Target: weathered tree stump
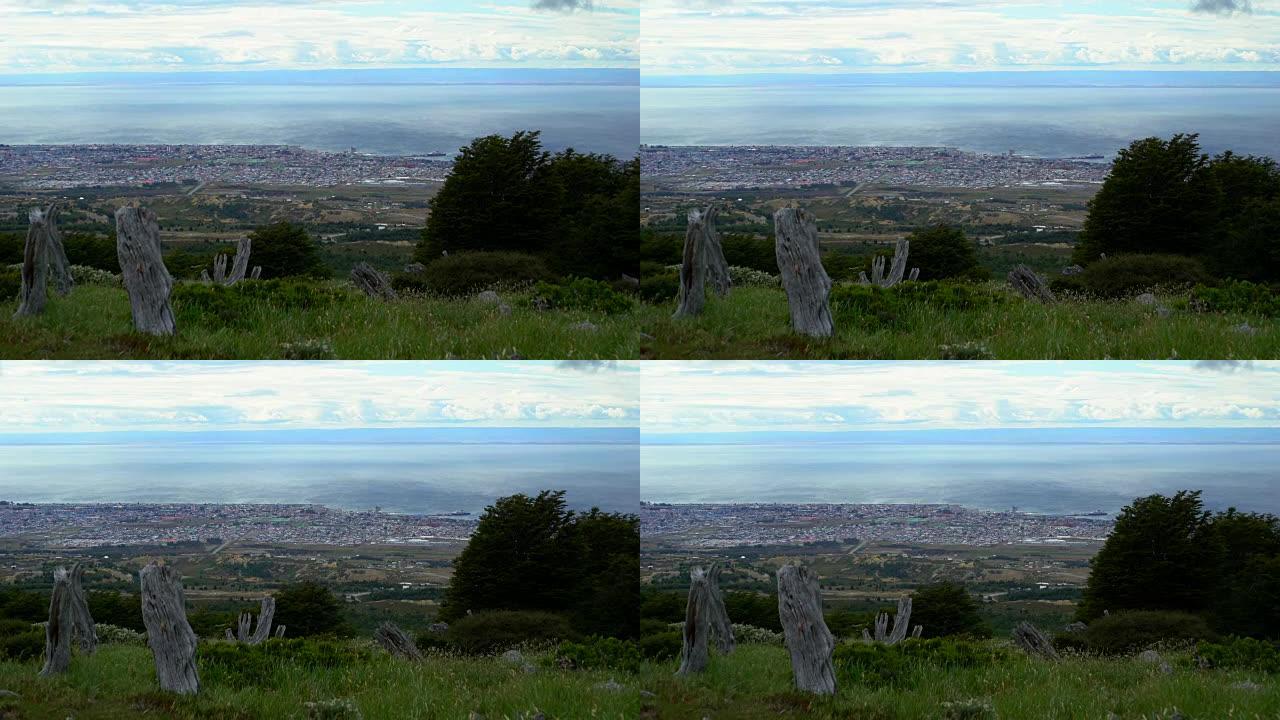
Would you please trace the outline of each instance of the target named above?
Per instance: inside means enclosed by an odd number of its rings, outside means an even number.
[[[878,255],[873,258],[872,267],[872,275],[869,280],[865,272],[860,273],[859,284],[871,284],[886,288],[891,287],[901,282],[906,271],[906,266],[909,253],[909,240],[901,237],[896,244],[888,277],[884,274],[886,259],[882,256]],[[913,268],[909,279],[914,280],[918,279],[919,268]]]
[[[712,565],[708,575],[707,587],[709,595],[708,601],[711,635],[715,640],[717,650],[723,654],[732,653],[736,646],[731,624],[718,583],[723,568],[719,565]]]
[[[835,642],[823,618],[818,578],[806,568],[795,564],[786,564],[777,572],[779,613],[786,644],[791,657],[795,685],[797,689],[817,694],[835,694],[836,685],[832,659]]]
[[[251,252],[251,238],[241,238],[237,244],[237,250],[231,265],[231,271],[228,275],[228,256],[223,253],[218,254],[214,261],[214,272],[211,281],[227,286],[231,286],[244,279],[248,268],[248,263]],[[208,279],[207,271],[202,271],[202,279]]]
[[[286,630],[286,626],[282,624],[283,625],[279,625],[275,628],[274,637],[279,638],[283,638]]]
[[[705,671],[709,658],[708,647],[712,624],[711,615],[712,596],[709,589],[710,578],[702,567],[695,566],[690,569],[690,585],[687,602],[680,664],[676,675],[689,675]]]
[[[787,294],[793,328],[796,332],[816,337],[827,337],[833,334],[833,322],[828,303],[832,284],[821,263],[815,218],[804,210],[795,208],[782,208],[774,214],[776,241],[775,252],[783,286]]]
[[[715,224],[718,213],[718,206],[712,205],[706,208],[695,227],[691,214],[688,232],[697,232],[700,236],[699,240],[705,248],[704,256],[706,263],[706,280],[718,297],[723,297],[728,295],[732,287],[732,281]]]
[[[688,223],[679,275],[680,284],[677,308],[673,316],[677,318],[697,315],[701,313],[705,303],[705,288],[708,271],[707,267],[709,248],[704,240],[705,232],[705,223],[702,212],[698,210],[690,210],[687,219]]]
[[[1017,265],[1008,273],[1008,283],[1025,298],[1045,303],[1053,303],[1056,299],[1054,294],[1041,277],[1040,277],[1026,265]]]
[[[869,634],[864,628],[863,635],[863,641],[891,644],[897,644],[907,637],[912,609],[912,597],[906,597],[898,599],[897,611],[893,619],[892,630],[889,630],[889,615],[883,612],[877,614],[874,624],[874,635]],[[919,637],[922,632],[922,626],[917,625],[912,632],[912,637]]]
[[[353,267],[350,276],[352,282],[369,297],[374,297],[389,301],[397,298],[397,294],[392,286],[389,276],[372,267],[368,263],[362,262]]]
[[[248,612],[241,613],[238,619],[237,633],[232,637],[230,629],[227,630],[228,639],[252,645],[258,645],[270,637],[272,621],[275,610],[275,597],[267,596],[261,600],[260,611],[258,616],[256,629],[253,625],[253,615]]]
[[[29,218],[30,223],[25,243],[21,273],[21,282],[18,307],[14,317],[29,317],[43,313],[47,300],[48,237],[47,222],[44,212],[37,208],[30,211]]]
[[[156,335],[172,335],[176,328],[170,298],[173,281],[163,262],[160,244],[158,222],[154,213],[146,208],[124,207],[116,211],[118,257],[125,286],[129,295],[134,326],[140,332]]]
[[[195,660],[197,638],[186,619],[184,595],[180,577],[169,567],[152,562],[140,571],[142,610],[149,645],[153,653],[160,689],[181,694],[196,694],[199,689],[199,681]]]
[[[97,647],[96,627],[88,607],[87,598],[83,585],[84,566],[77,562],[72,567],[68,575],[70,589],[69,598],[73,629],[73,633],[82,651],[87,654],[93,654]]]
[[[255,266],[252,271],[250,277],[251,279],[256,280],[260,279],[262,272],[262,266]]]
[[[412,639],[403,630],[393,623],[384,621],[376,630],[374,636],[375,640],[394,657],[401,657],[413,661],[421,661],[424,657]]]
[[[53,278],[56,291],[61,297],[69,295],[75,284],[60,233],[57,228],[57,216],[61,209],[60,204],[52,203],[46,212],[46,255]]]
[[[1029,655],[1041,657],[1047,659],[1058,659],[1059,655],[1052,643],[1051,639],[1030,622],[1022,621],[1012,631],[1012,637],[1016,645]]]
[[[70,575],[65,568],[60,567],[54,570],[54,585],[51,597],[48,624],[46,628],[46,643],[44,664],[39,674],[43,677],[48,677],[66,672],[69,666],[71,657],[71,642],[74,625],[71,597],[71,584]]]

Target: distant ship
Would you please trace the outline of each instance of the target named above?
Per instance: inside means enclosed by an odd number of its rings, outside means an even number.
[[[424,157],[445,157],[446,153],[438,151],[434,152],[428,153]]]

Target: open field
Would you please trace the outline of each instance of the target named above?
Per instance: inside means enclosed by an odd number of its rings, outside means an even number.
[[[1157,294],[1157,305],[1144,305],[1134,300],[1066,299],[1048,306],[1009,295],[1007,302],[976,309],[946,308],[923,302],[906,303],[891,316],[863,316],[834,312],[836,328],[833,338],[816,339],[792,333],[786,296],[781,288],[737,287],[726,299],[709,298],[702,316],[673,320],[674,302],[645,306],[639,319],[646,336],[640,352],[645,359],[819,358],[830,359],[934,359],[952,357],[1008,359],[1069,359],[1270,358],[1280,355],[1280,322],[1247,315],[1193,312],[1184,295]],[[1158,305],[1170,308],[1168,316],[1162,318]]]
[[[953,718],[1016,720],[1060,720],[1083,718],[1107,718],[1152,720],[1178,717],[1194,720],[1217,718],[1261,719],[1280,717],[1280,684],[1275,677],[1255,672],[1194,669],[1189,652],[1165,653],[1174,671],[1164,675],[1154,665],[1129,658],[1070,657],[1055,663],[1034,660],[1017,653],[980,667],[941,667],[922,663],[911,668],[895,682],[870,681],[854,671],[837,671],[838,694],[832,698],[820,698],[794,691],[789,658],[785,647],[743,644],[730,656],[713,655],[707,673],[691,678],[674,677],[676,661],[644,663],[640,686],[657,694],[646,701],[640,717],[668,720],[751,720],[769,718],[862,719],[891,720]],[[968,704],[968,711],[944,703]],[[993,649],[1005,643],[992,640]],[[985,704],[989,709],[972,709]],[[1246,682],[1255,686],[1234,686]]]
[[[598,671],[561,671],[539,658],[534,672],[495,657],[472,658],[432,655],[417,665],[392,658],[377,648],[367,648],[372,657],[320,667],[280,663],[264,676],[253,677],[212,669],[201,662],[202,690],[194,699],[160,693],[150,651],[140,646],[106,645],[91,657],[75,656],[67,675],[52,679],[38,678],[39,661],[0,661],[0,688],[18,694],[19,698],[0,697],[0,718],[7,720],[111,720],[142,717],[234,720],[308,718],[305,703],[349,699],[367,720],[389,719],[452,720],[480,717],[513,720],[543,713],[546,718],[620,720],[636,718],[639,700],[633,677]],[[601,687],[612,679],[623,688]]]
[[[181,303],[174,303],[178,326],[176,337],[158,338],[133,332],[127,295],[123,288],[79,285],[67,298],[51,297],[44,315],[30,319],[13,319],[16,301],[0,303],[0,356],[15,359],[215,358],[374,359],[494,358],[625,359],[638,355],[635,313],[609,315],[593,312],[534,309],[529,292],[503,293],[503,299],[512,309],[510,315],[501,314],[498,306],[474,300],[408,297],[388,303],[352,294],[341,301],[321,306],[284,309],[264,301],[230,321],[215,315],[184,311]]]

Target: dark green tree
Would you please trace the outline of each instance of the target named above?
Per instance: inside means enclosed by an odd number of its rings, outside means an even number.
[[[1137,499],[1122,510],[1109,537],[1091,562],[1091,572],[1077,613],[1080,619],[1088,621],[1101,616],[1104,611],[1139,610],[1177,610],[1201,613],[1208,605],[1211,581],[1205,570],[1218,551],[1207,541],[1210,514],[1203,509],[1200,491],[1180,491],[1171,497],[1153,495]]]
[[[978,604],[961,584],[946,581],[918,588],[912,595],[912,605],[911,626],[923,625],[922,636],[926,638],[959,635],[986,637],[991,634],[991,629],[980,614]]]
[[[962,277],[977,278],[982,275],[974,243],[969,240],[961,229],[945,224],[939,224],[913,233],[907,238],[910,242],[907,266],[920,268],[920,280],[937,280]]]
[[[328,588],[310,580],[286,586],[275,593],[276,607],[274,625],[286,625],[288,637],[301,637],[323,635],[345,636],[351,632],[340,602]]]
[[[257,229],[249,236],[252,241],[251,265],[263,267],[261,278],[265,279],[295,276],[328,277],[330,272],[321,255],[317,245],[303,226],[287,221],[281,221]]]

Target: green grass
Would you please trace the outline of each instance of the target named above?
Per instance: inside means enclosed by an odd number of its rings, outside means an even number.
[[[330,345],[337,359],[406,359],[511,357],[565,359],[624,359],[638,356],[638,337],[634,312],[609,316],[593,312],[551,310],[540,313],[531,306],[529,293],[503,293],[503,300],[513,308],[509,316],[501,315],[496,307],[467,299],[455,300],[430,297],[408,297],[389,303],[358,296],[323,308],[280,310],[264,302],[232,327],[211,316],[180,325],[174,338],[157,338],[133,332],[127,293],[122,288],[78,285],[68,298],[51,296],[45,314],[35,318],[12,318],[17,301],[0,303],[0,357],[14,359],[217,358],[279,359],[285,356],[285,344],[318,341]],[[596,331],[572,327],[585,320],[597,326]]]
[[[647,699],[641,715],[665,720],[813,718],[817,720],[892,720],[948,718],[944,702],[985,701],[995,712],[970,716],[1003,720],[1037,720],[1118,718],[1152,720],[1172,717],[1175,708],[1186,720],[1280,718],[1280,684],[1276,677],[1248,672],[1188,669],[1185,654],[1165,653],[1176,669],[1168,676],[1149,664],[1129,658],[1106,659],[1075,657],[1051,663],[1018,655],[988,667],[948,669],[920,666],[908,681],[890,687],[859,684],[849,673],[837,672],[838,695],[823,699],[793,690],[788,652],[782,647],[746,644],[729,656],[713,656],[707,672],[696,677],[674,678],[677,661],[645,663],[641,672],[641,687],[657,695]],[[1246,680],[1261,685],[1261,689],[1232,688],[1232,684]]]
[[[701,317],[671,319],[675,302],[644,306],[639,313],[641,328],[647,335],[641,344],[641,357],[655,359],[705,359],[726,358],[939,359],[944,345],[978,344],[996,359],[1221,358],[1254,359],[1280,357],[1280,321],[1238,314],[1199,313],[1187,309],[1185,297],[1161,295],[1158,300],[1172,310],[1168,317],[1160,317],[1154,308],[1132,300],[1114,301],[1068,299],[1047,306],[1013,297],[1007,302],[979,309],[940,308],[921,302],[909,303],[890,324],[862,324],[837,316],[835,337],[818,340],[792,333],[785,293],[780,288],[738,287],[725,299],[710,297]],[[1256,331],[1249,333],[1235,329],[1246,321]]]
[[[214,683],[202,667],[202,690],[196,697],[181,697],[161,692],[157,686],[151,654],[146,648],[114,645],[102,647],[94,656],[73,658],[69,673],[53,679],[39,678],[39,662],[0,661],[0,688],[20,694],[19,700],[0,698],[0,718],[7,720],[96,720],[145,717],[241,720],[307,718],[304,703],[344,698],[354,701],[365,719],[466,720],[473,712],[490,720],[514,720],[541,712],[548,718],[618,720],[636,718],[639,701],[633,678],[598,672],[539,669],[531,673],[497,658],[430,657],[419,665],[380,655],[371,660],[335,669],[283,667],[276,672],[275,681],[257,687]],[[595,687],[612,679],[625,686],[622,690]]]

